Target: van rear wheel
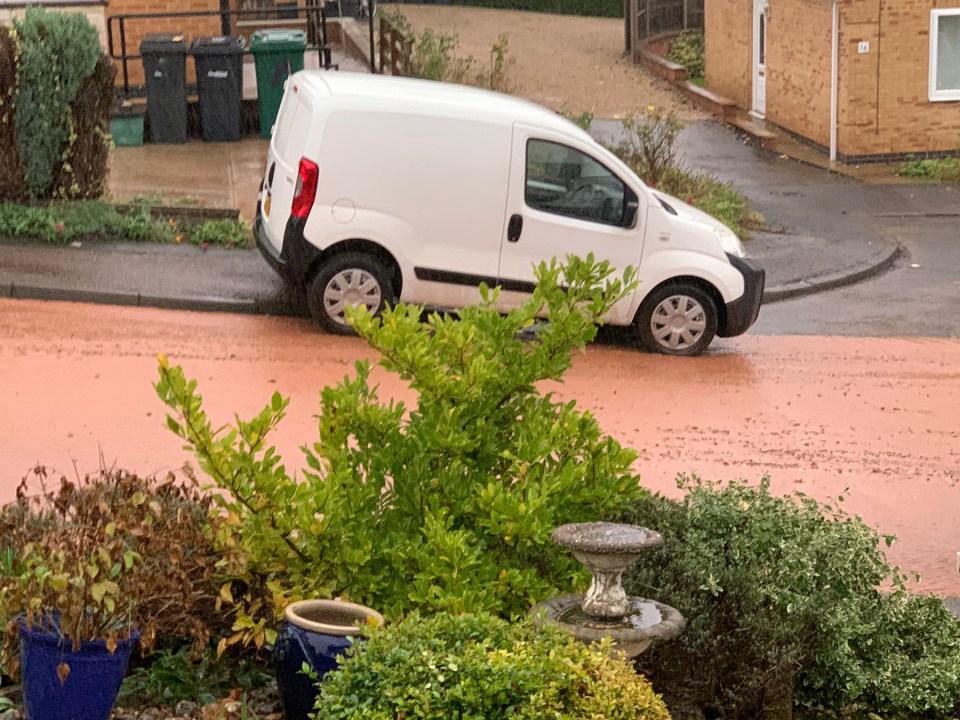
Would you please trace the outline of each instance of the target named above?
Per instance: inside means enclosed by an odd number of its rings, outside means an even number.
[[[653,291],[642,303],[634,320],[634,325],[641,345],[650,352],[679,356],[694,356],[704,352],[716,334],[718,323],[718,314],[715,303],[708,293],[695,286],[682,283],[669,283]]]
[[[394,290],[390,276],[380,259],[366,253],[348,252],[333,256],[323,264],[308,286],[308,304],[311,316],[328,332],[341,335],[355,334],[355,330],[347,321],[344,313],[348,306],[363,305],[374,315],[380,315],[388,302],[393,302]]]

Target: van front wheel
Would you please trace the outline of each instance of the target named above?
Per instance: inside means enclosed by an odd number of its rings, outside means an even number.
[[[311,315],[324,329],[333,334],[347,335],[356,334],[344,316],[345,308],[352,305],[363,305],[374,315],[381,314],[387,302],[393,302],[394,291],[390,276],[380,260],[370,254],[354,252],[347,252],[332,257],[322,266],[308,286],[308,304]]]
[[[698,355],[704,352],[717,333],[718,315],[715,303],[708,293],[692,285],[671,283],[656,289],[643,301],[633,322],[641,345],[648,351],[669,355],[686,356]]]

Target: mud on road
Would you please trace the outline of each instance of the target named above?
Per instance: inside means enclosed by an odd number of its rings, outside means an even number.
[[[620,343],[596,344],[577,360],[563,384],[548,388],[594,412],[605,431],[640,453],[638,468],[646,487],[676,495],[675,475],[693,471],[708,479],[742,478],[754,481],[768,473],[777,492],[801,491],[823,500],[846,495],[846,507],[880,530],[900,537],[888,555],[903,568],[922,572],[921,590],[960,595],[954,555],[960,547],[960,340],[748,336],[715,342],[713,352],[701,358],[679,359],[647,355]],[[377,357],[360,339],[329,337],[302,320],[23,301],[0,300],[0,423],[5,430],[0,436],[0,502],[10,499],[20,478],[38,461],[69,474],[96,470],[101,452],[107,463],[146,473],[178,469],[188,458],[177,438],[164,428],[164,408],[153,392],[157,353],[165,353],[198,380],[212,417],[224,421],[258,411],[276,389],[293,399],[276,441],[290,469],[301,466],[298,446],[315,436],[319,389],[351,372],[356,359]],[[393,377],[380,372],[381,393],[409,400],[412,394]]]

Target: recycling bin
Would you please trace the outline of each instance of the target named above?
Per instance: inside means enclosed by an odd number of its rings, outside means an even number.
[[[190,51],[194,58],[197,83],[201,131],[203,139],[207,141],[235,141],[241,137],[241,121],[244,38],[239,36],[196,37],[191,46]]]
[[[158,143],[185,143],[187,138],[186,62],[187,46],[181,33],[151,33],[146,35],[140,45],[147,90],[147,116],[149,120],[151,141]]]
[[[285,81],[288,76],[304,68],[304,54],[306,47],[306,33],[302,30],[267,29],[254,32],[251,36],[250,49],[255,58],[259,120],[262,137],[269,138],[278,113],[283,94]]]

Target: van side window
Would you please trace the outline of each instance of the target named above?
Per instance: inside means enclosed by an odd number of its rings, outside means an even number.
[[[549,213],[610,225],[622,225],[627,202],[636,199],[635,194],[607,168],[586,154],[569,146],[543,140],[529,139],[526,148],[525,202],[529,207]]]

